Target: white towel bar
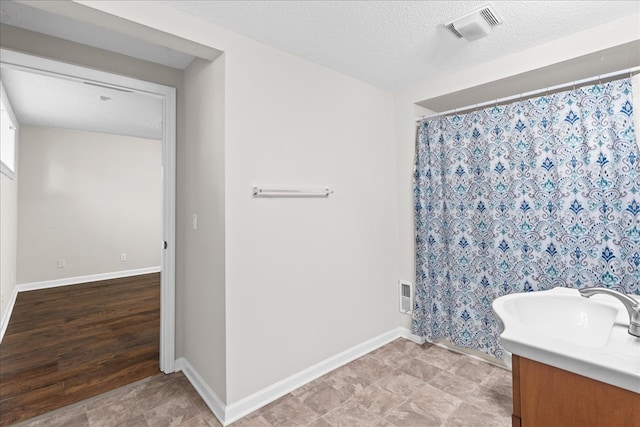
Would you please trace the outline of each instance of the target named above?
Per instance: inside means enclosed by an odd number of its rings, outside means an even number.
[[[327,197],[334,192],[332,189],[326,188],[270,188],[254,186],[252,191],[253,197]]]

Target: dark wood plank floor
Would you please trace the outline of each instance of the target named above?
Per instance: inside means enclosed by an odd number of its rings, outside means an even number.
[[[160,273],[144,275],[19,293],[3,340],[0,346],[0,426],[6,426],[102,393],[159,373],[160,277]]]

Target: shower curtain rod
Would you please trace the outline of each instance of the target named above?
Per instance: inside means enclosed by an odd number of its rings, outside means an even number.
[[[452,109],[442,112],[421,116],[416,119],[416,123],[419,123],[430,118],[449,115],[458,111],[475,110],[481,107],[492,105],[496,105],[508,101],[526,98],[542,93],[559,90],[568,87],[580,85],[598,80],[606,79],[617,76],[627,74],[632,74],[640,71],[640,66],[636,66],[631,68],[591,77],[562,84],[507,97],[500,98],[485,102]]]

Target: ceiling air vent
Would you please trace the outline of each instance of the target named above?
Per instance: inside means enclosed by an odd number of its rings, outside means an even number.
[[[469,41],[473,41],[488,36],[492,27],[500,24],[503,22],[497,13],[493,5],[488,3],[460,17],[450,20],[443,24],[445,28],[452,32],[457,38],[463,38]]]
[[[455,35],[459,38],[463,38],[464,36],[457,31],[454,25],[454,23],[448,23],[450,24],[445,24],[445,27],[449,30]]]

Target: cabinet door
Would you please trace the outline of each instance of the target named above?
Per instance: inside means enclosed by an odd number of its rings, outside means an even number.
[[[640,427],[640,394],[626,390],[553,367],[523,358],[519,358],[519,387],[521,427]],[[514,406],[514,414],[517,413]]]

